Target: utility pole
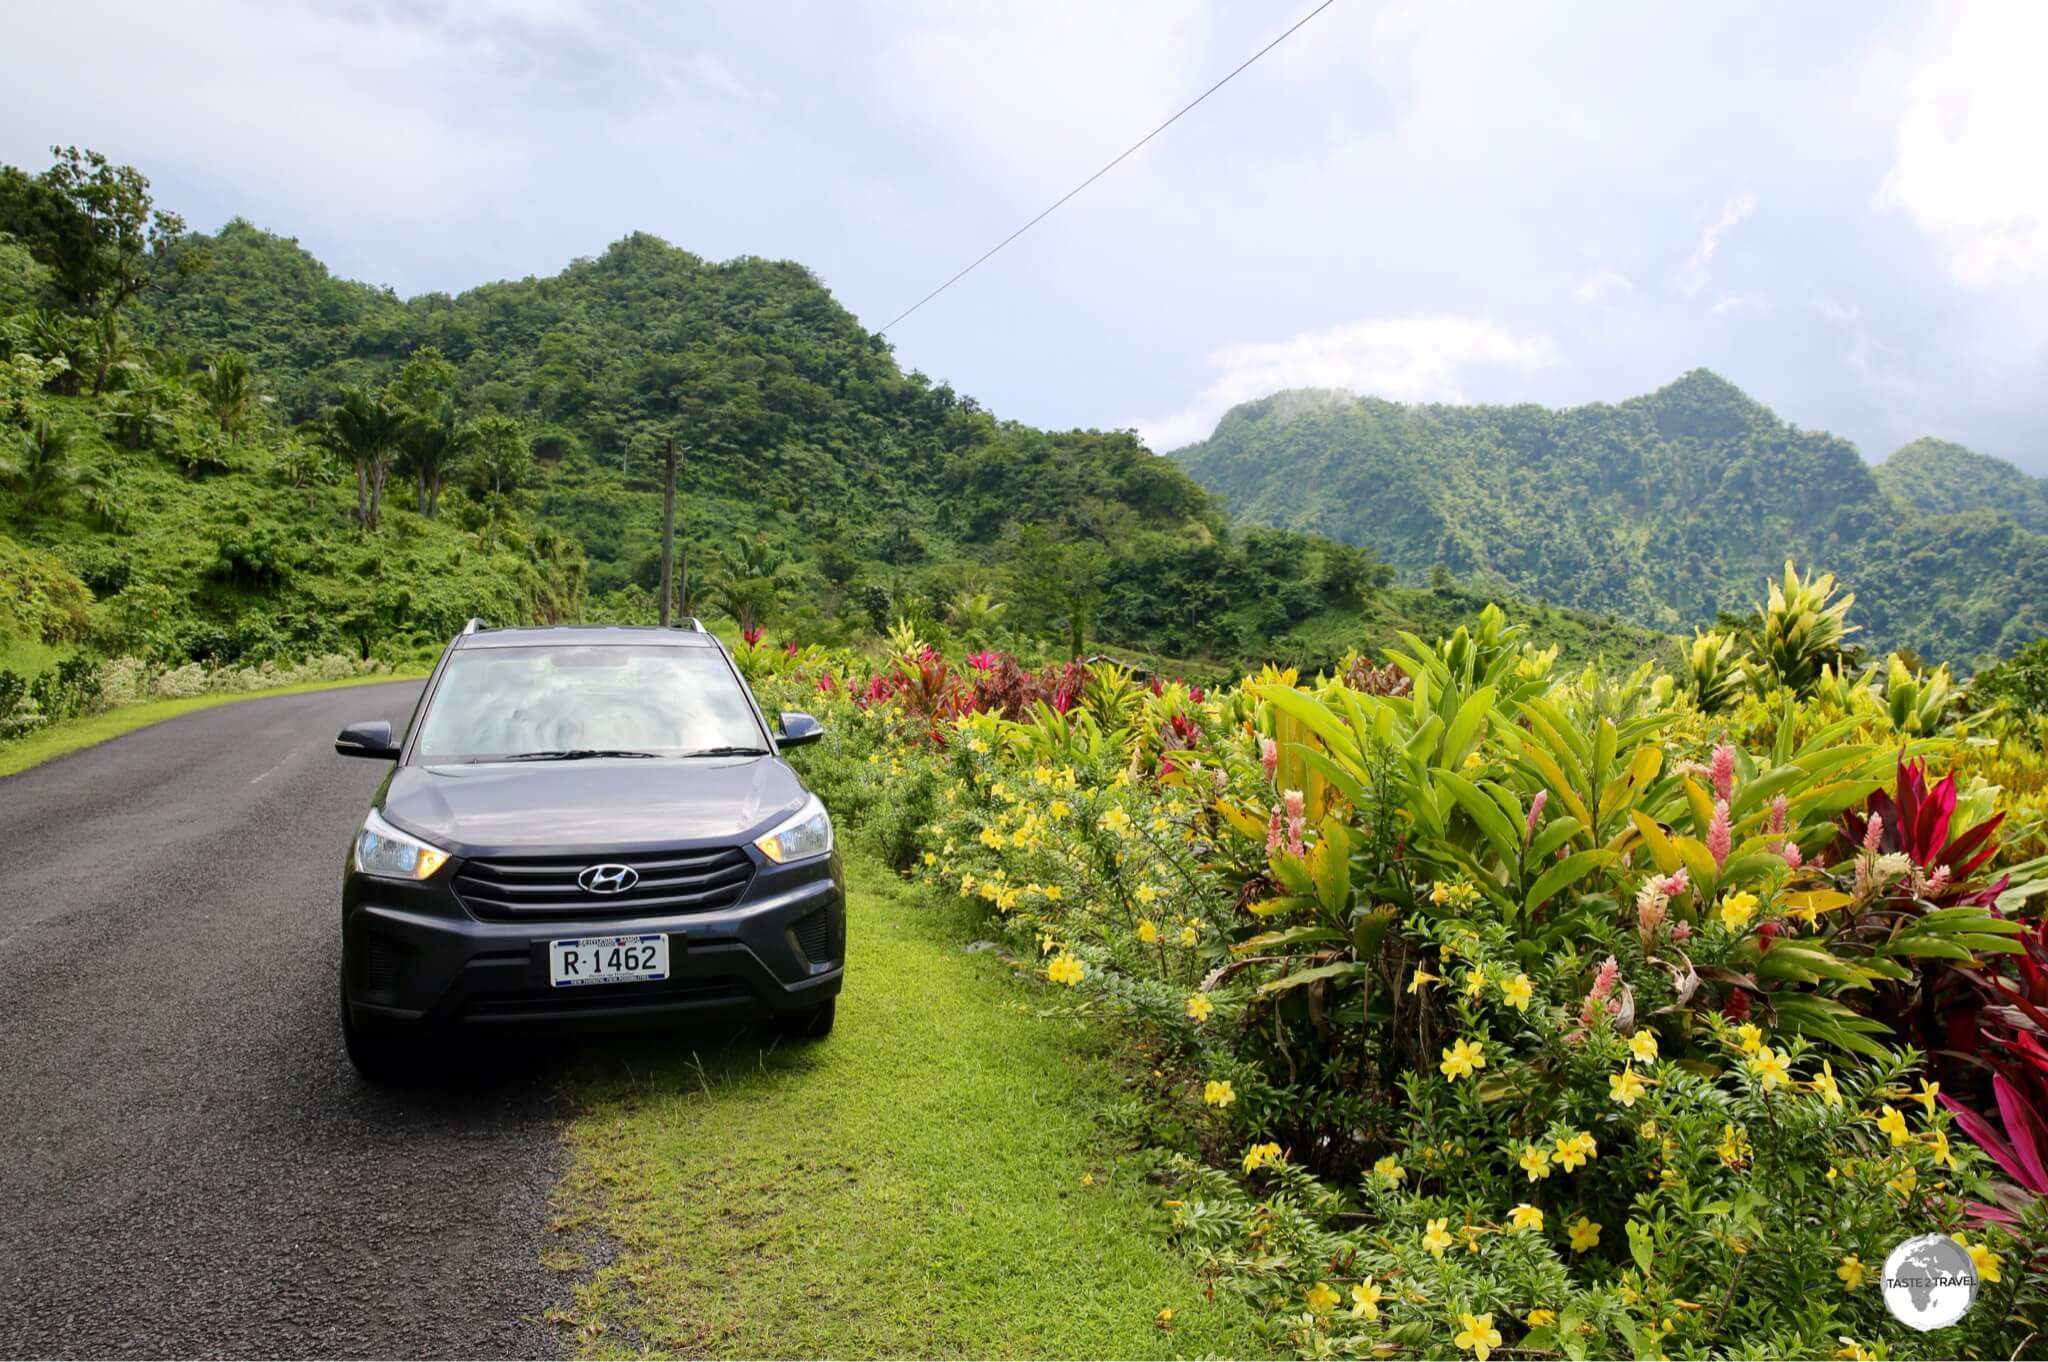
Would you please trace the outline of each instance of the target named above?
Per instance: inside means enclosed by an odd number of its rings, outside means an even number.
[[[676,478],[676,441],[672,435],[667,441],[660,568],[660,597],[659,624],[664,627],[670,626],[672,600],[674,537],[674,509]]]

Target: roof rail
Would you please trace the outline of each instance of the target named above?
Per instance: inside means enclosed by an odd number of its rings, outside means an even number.
[[[680,616],[675,622],[674,627],[700,633],[707,632],[699,619],[693,616]]]
[[[487,630],[489,626],[479,617],[471,617],[465,624],[461,631],[461,635],[470,635]]]

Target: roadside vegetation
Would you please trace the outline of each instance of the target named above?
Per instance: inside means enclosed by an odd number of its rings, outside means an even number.
[[[1492,608],[1452,633],[1310,677],[1274,667],[1217,690],[1101,665],[1029,669],[987,650],[953,663],[902,629],[889,663],[761,639],[741,653],[766,704],[822,712],[830,734],[805,767],[853,833],[937,897],[977,907],[1008,950],[1033,963],[1049,1008],[1112,1024],[1153,1081],[1141,1120],[1170,1177],[1157,1197],[1190,1264],[1258,1329],[1258,1350],[1306,1356],[1999,1356],[2023,1352],[2043,1316],[2048,1207],[2038,1151],[2048,1142],[2048,942],[2040,919],[2048,765],[2029,687],[1993,677],[2001,705],[1979,708],[1942,669],[1915,672],[1904,657],[1854,664],[1850,603],[1828,578],[1787,569],[1754,617],[1693,642],[1684,669],[1574,670]],[[1890,1317],[1875,1280],[1894,1244],[1932,1230],[1966,1243],[1983,1280],[1979,1306],[1958,1325],[1923,1336]]]

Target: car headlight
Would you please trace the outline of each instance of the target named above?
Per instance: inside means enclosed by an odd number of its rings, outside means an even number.
[[[355,843],[354,864],[357,872],[379,877],[416,881],[431,877],[449,858],[449,853],[421,841],[393,827],[373,809],[368,815]]]
[[[756,847],[773,863],[783,864],[828,854],[833,850],[833,831],[829,816],[821,802],[814,795],[797,814],[755,842]]]

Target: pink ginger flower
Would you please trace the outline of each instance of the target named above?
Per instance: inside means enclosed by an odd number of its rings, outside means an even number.
[[[1276,740],[1263,736],[1260,740],[1260,759],[1268,779],[1275,777],[1278,763],[1278,753]]]
[[[1300,816],[1292,816],[1288,821],[1288,850],[1291,855],[1300,856],[1305,854],[1304,834],[1305,830],[1305,819]]]
[[[1532,801],[1525,819],[1525,843],[1531,838],[1547,801],[1548,789],[1537,792]]]
[[[1718,800],[1724,804],[1731,801],[1735,775],[1735,750],[1731,744],[1723,743],[1714,748],[1710,769],[1711,780]]]
[[[1303,817],[1305,800],[1303,792],[1299,790],[1288,790],[1283,792],[1283,804],[1290,819],[1299,819]]]
[[[829,693],[837,689],[838,683],[833,674],[827,672],[819,675],[816,681],[817,689],[822,692]]]
[[[1881,850],[1884,823],[1882,813],[1872,813],[1869,819],[1862,845],[1865,851],[1875,853]]]
[[[1713,817],[1706,840],[1706,846],[1717,867],[1724,865],[1732,849],[1732,838],[1727,800],[1723,799],[1715,803]]]
[[[1799,869],[1803,863],[1803,857],[1796,843],[1787,840],[1777,848],[1780,855],[1790,869]]]
[[[799,645],[797,641],[793,640],[787,640],[784,644],[784,649],[786,656],[792,657],[796,656],[799,651]]]
[[[1936,867],[1928,878],[1927,887],[1928,896],[1936,896],[1943,892],[1949,884],[1951,879],[1951,872],[1949,867],[1945,865]]]
[[[1216,794],[1221,795],[1227,790],[1229,782],[1228,774],[1225,770],[1218,768],[1212,772],[1213,787]]]
[[[1768,831],[1778,833],[1785,831],[1788,811],[1787,797],[1782,793],[1774,797],[1772,803]]]
[[[1589,994],[1589,1000],[1596,1002],[1604,1001],[1611,995],[1617,983],[1619,968],[1618,959],[1611,955],[1603,960],[1596,974],[1596,978]]]
[[[1282,846],[1282,815],[1277,804],[1273,809],[1269,820],[1266,849],[1269,856],[1278,853]]]
[[[1672,937],[1675,942],[1682,942],[1690,938],[1692,929],[1689,923],[1684,920],[1680,920],[1672,926]]]

